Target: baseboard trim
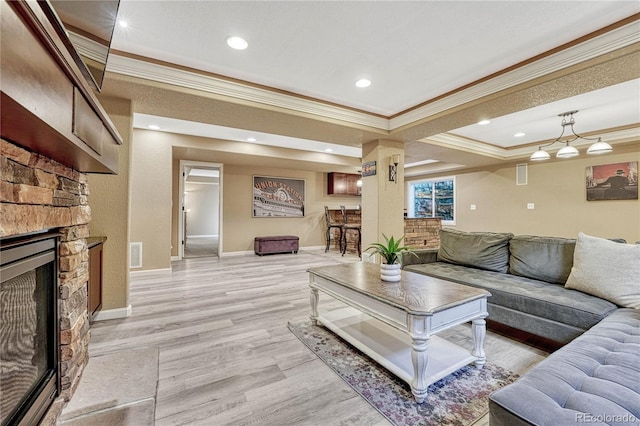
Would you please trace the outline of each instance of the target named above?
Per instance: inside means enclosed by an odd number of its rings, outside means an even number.
[[[125,318],[131,316],[132,311],[132,307],[133,306],[129,305],[125,308],[120,308],[105,310],[98,311],[93,317],[93,321],[101,321],[121,318]]]
[[[237,257],[242,256],[255,255],[255,253],[252,249],[251,251],[243,251],[227,252],[221,253],[219,257]],[[320,246],[314,246],[300,247],[299,250],[305,250],[309,251],[316,250],[324,250],[326,246],[322,245]],[[287,253],[282,253],[285,254]]]
[[[250,255],[255,254],[254,251],[238,251],[234,252],[228,252],[220,253],[220,257],[234,257]]]
[[[170,275],[172,270],[170,269],[172,268],[164,268],[162,269],[145,270],[135,271],[129,271],[130,277],[136,277],[152,275]]]
[[[170,261],[178,261],[182,259],[178,256],[171,256],[170,259]]]

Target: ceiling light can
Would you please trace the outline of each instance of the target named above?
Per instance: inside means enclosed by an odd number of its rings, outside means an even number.
[[[373,83],[369,80],[364,78],[362,79],[360,79],[355,82],[355,85],[360,88],[364,88],[368,87]]]
[[[233,49],[238,50],[244,50],[248,47],[248,43],[244,38],[237,36],[231,36],[226,39],[227,45]]]

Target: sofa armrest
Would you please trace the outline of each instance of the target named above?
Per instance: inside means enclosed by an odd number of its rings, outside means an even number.
[[[419,264],[432,263],[437,261],[437,257],[438,249],[419,249],[417,250],[413,250],[414,255],[404,252],[402,254],[401,264],[403,269],[408,265]]]

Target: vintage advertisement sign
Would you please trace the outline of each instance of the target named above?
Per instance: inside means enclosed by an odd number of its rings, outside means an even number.
[[[296,179],[277,177],[257,176],[253,176],[253,217],[304,217],[305,181],[301,179]]]

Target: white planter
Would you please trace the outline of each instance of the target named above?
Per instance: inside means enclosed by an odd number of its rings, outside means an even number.
[[[401,265],[396,263],[396,264],[380,264],[381,280],[384,281],[391,282],[395,282],[400,281],[401,277]]]

